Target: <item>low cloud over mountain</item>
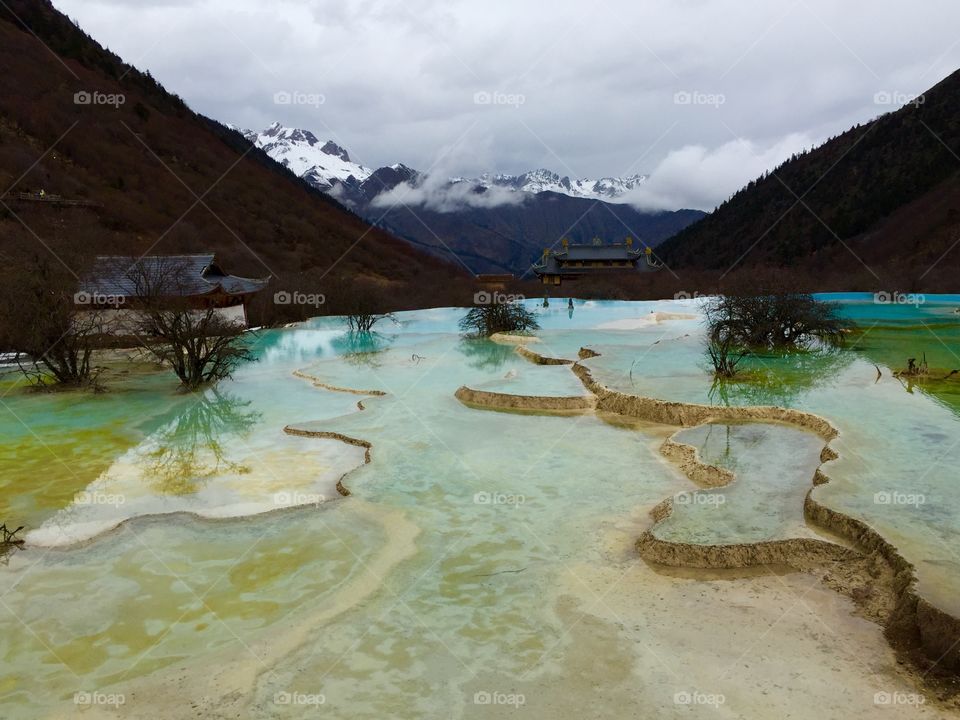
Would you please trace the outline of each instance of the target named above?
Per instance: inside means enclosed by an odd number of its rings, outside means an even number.
[[[373,170],[353,161],[348,151],[332,141],[322,141],[309,130],[285,127],[276,122],[261,132],[241,130],[245,137],[310,184],[337,199],[373,223],[414,244],[457,261],[474,273],[510,271],[522,276],[545,247],[556,246],[564,237],[585,243],[596,237],[609,241],[629,236],[652,247],[704,215],[699,210],[668,208],[666,197],[658,199],[658,207],[649,212],[638,210],[629,199],[649,182],[645,175],[576,180],[542,168],[517,175],[483,174],[475,178],[451,177],[450,171],[456,164],[456,148],[448,148],[428,174],[398,163]]]
[[[438,175],[425,176],[419,185],[408,182],[402,183],[376,196],[371,203],[372,208],[387,208],[397,205],[420,206],[439,212],[453,212],[467,208],[490,208],[506,205],[518,205],[531,197],[528,193],[499,186],[484,187],[468,180],[453,182]]]
[[[768,146],[741,139],[733,140],[711,150],[701,145],[690,145],[671,152],[657,165],[647,180],[626,193],[622,199],[645,211],[669,210],[688,206],[708,212],[727,199],[733,190],[738,189],[798,153],[811,148],[815,143],[808,135],[793,134]]]

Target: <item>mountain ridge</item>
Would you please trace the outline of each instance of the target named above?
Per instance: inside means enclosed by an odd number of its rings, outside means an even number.
[[[323,191],[329,190],[336,182],[351,184],[350,178],[362,183],[375,171],[351,160],[348,152],[333,140],[320,141],[314,133],[308,130],[284,125],[276,121],[260,132],[231,125],[259,148]],[[625,177],[604,177],[597,179],[572,179],[547,169],[541,168],[514,175],[486,173],[475,178],[459,177],[446,178],[453,185],[465,183],[477,188],[500,188],[534,194],[549,191],[576,197],[609,201],[620,199],[647,179],[647,175],[637,174]],[[341,159],[342,165],[331,161],[331,157]],[[401,162],[387,168],[406,167]]]
[[[371,170],[350,160],[348,152],[332,141],[321,141],[312,132],[275,123],[262,132],[242,131],[246,138],[315,187],[346,205],[380,228],[460,265],[473,273],[509,273],[530,278],[530,268],[546,247],[556,247],[564,237],[574,242],[588,242],[596,237],[609,241],[630,236],[652,247],[704,215],[697,210],[645,213],[624,202],[613,202],[646,180],[644,175],[572,181],[544,168],[519,175],[489,174],[473,179],[457,177],[438,180],[400,163]]]
[[[960,233],[960,74],[958,70],[902,108],[855,126],[810,151],[798,154],[744,187],[712,213],[665,242],[657,252],[674,271],[699,270],[728,272],[760,266],[789,268],[818,289],[900,289],[954,290],[960,255],[956,240]]]
[[[77,255],[212,252],[235,274],[254,277],[272,276],[276,287],[306,290],[336,277],[382,289],[396,307],[449,302],[463,270],[412,248],[410,244],[374,227],[333,198],[316,190],[229,128],[195,112],[146,73],[137,70],[97,43],[45,0],[9,0],[0,7],[0,60],[7,71],[0,76],[0,188],[0,254],[9,265],[28,268],[32,255],[49,259],[78,276],[82,269],[73,262]],[[42,192],[69,200],[70,206],[28,201]],[[115,99],[112,105],[89,101],[94,96]],[[266,312],[272,292],[260,298]]]

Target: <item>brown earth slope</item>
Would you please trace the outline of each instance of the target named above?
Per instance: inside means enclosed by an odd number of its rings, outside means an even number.
[[[182,100],[96,43],[45,0],[7,0],[0,8],[0,212],[0,254],[6,264],[28,262],[32,253],[48,254],[70,266],[78,254],[111,253],[131,254],[216,251],[229,272],[256,277],[274,275],[276,287],[315,286],[322,278],[338,277],[339,287],[358,279],[382,292],[394,308],[450,302],[460,286],[461,270],[423,253],[367,223],[302,182],[231,130],[190,110]],[[20,195],[61,195],[65,204],[25,200]],[[90,103],[77,102],[77,93],[102,94]],[[123,95],[123,103],[104,104],[110,95]]]
[[[924,93],[919,101],[855,127],[811,151],[795,157],[737,193],[706,218],[678,233],[657,251],[678,274],[701,270],[717,275],[763,267],[787,268],[813,289],[956,291],[960,257],[960,90],[960,70]]]

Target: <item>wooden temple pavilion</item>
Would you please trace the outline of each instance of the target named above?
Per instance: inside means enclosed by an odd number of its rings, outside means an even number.
[[[533,270],[544,285],[560,285],[563,280],[571,280],[585,275],[604,274],[634,271],[641,269],[656,269],[657,265],[652,258],[652,250],[648,247],[635,247],[633,238],[629,237],[622,243],[603,244],[598,238],[589,244],[571,244],[566,238],[562,242],[562,249],[558,252],[545,249],[540,261],[533,265]]]

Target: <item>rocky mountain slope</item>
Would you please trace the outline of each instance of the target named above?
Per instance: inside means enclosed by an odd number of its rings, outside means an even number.
[[[325,194],[318,192],[235,132],[192,111],[182,100],[95,42],[45,0],[8,0],[0,9],[0,191],[0,254],[8,264],[27,263],[31,256],[41,256],[76,274],[76,257],[102,253],[114,254],[216,252],[230,272],[255,277],[273,276],[276,282],[303,292],[334,277],[378,287],[399,306],[444,301],[463,268],[447,264],[374,227]],[[336,161],[349,162],[341,152]]]
[[[821,289],[938,290],[956,292],[960,260],[960,90],[960,70],[902,108],[855,127],[811,151],[795,157],[745,187],[711,214],[669,240],[657,251],[674,271],[705,270],[719,274],[759,267],[786,268],[803,279],[806,286]]]

